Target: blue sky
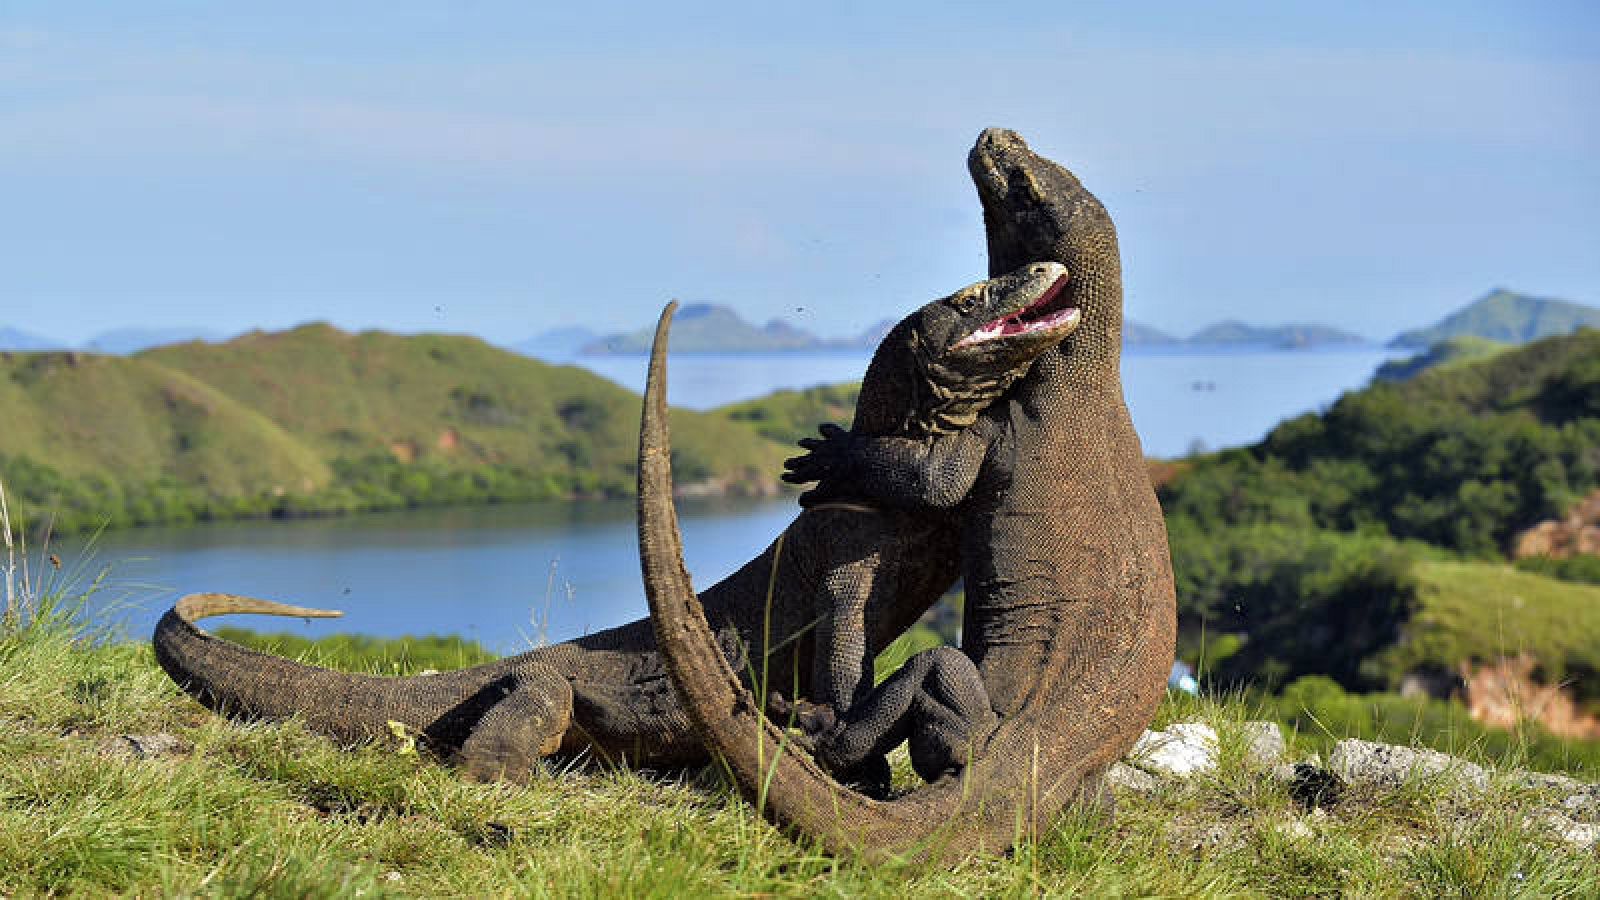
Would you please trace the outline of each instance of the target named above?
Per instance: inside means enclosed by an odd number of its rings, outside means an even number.
[[[826,335],[849,334],[983,275],[982,224],[963,163],[972,139],[986,125],[1010,126],[1084,178],[1120,224],[1131,316],[1182,334],[1225,317],[1264,323],[1323,321],[1378,338],[1435,319],[1497,285],[1600,305],[1600,5],[1592,3],[1054,3],[956,6],[931,3],[681,4],[375,3],[2,3],[0,18],[0,323],[74,342],[117,326],[196,326],[227,332],[325,319],[346,328],[472,332],[503,343],[573,323],[605,330],[644,325],[667,298],[726,303],[758,322],[778,315]]]

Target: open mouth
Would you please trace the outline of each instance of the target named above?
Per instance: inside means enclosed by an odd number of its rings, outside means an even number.
[[[1070,324],[1075,324],[1079,314],[1079,308],[1065,304],[1063,293],[1070,276],[1062,275],[1048,288],[1038,300],[1021,310],[986,323],[958,342],[955,347],[966,347],[981,343],[1023,335],[1052,332]]]

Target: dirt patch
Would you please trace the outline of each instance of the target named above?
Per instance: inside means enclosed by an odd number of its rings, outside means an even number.
[[[1573,506],[1562,520],[1545,520],[1518,534],[1513,541],[1513,556],[1518,559],[1534,556],[1547,556],[1558,559],[1564,559],[1576,554],[1600,555],[1600,490],[1596,490]]]
[[[1478,722],[1495,727],[1512,728],[1524,721],[1534,721],[1556,736],[1593,740],[1600,739],[1600,720],[1582,711],[1560,686],[1541,684],[1532,677],[1538,663],[1531,655],[1521,654],[1512,658],[1503,658],[1493,664],[1477,667],[1463,662],[1461,669],[1466,704],[1471,717]]]

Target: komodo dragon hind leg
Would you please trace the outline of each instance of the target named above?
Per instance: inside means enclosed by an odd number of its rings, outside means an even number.
[[[559,671],[548,665],[529,662],[485,689],[475,701],[490,704],[451,758],[469,778],[482,781],[502,780],[527,781],[539,758],[556,751],[572,721],[573,695],[570,683]]]

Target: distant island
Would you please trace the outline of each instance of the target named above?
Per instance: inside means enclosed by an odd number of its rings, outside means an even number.
[[[840,351],[871,352],[894,324],[893,320],[882,321],[854,337],[824,338],[777,318],[761,326],[748,322],[730,307],[712,304],[690,304],[679,312],[674,322],[673,353],[767,353]],[[1305,324],[1258,326],[1232,321],[1211,325],[1187,339],[1174,337],[1154,327],[1131,321],[1125,324],[1125,344],[1130,347],[1190,347],[1199,348],[1259,346],[1280,349],[1305,349],[1328,345],[1357,345],[1370,343],[1366,338],[1325,325]],[[653,327],[596,337],[584,328],[555,329],[512,346],[529,355],[554,358],[577,355],[642,355],[649,351]]]
[[[872,350],[893,325],[893,319],[878,323],[857,336],[840,339],[826,339],[777,318],[759,326],[749,323],[729,306],[698,303],[685,305],[674,318],[672,344],[674,353],[753,353]],[[654,334],[654,326],[592,339],[580,345],[577,352],[587,355],[632,355],[648,353]]]
[[[1509,344],[1521,344],[1548,337],[1568,334],[1581,327],[1600,328],[1600,309],[1557,299],[1536,297],[1498,288],[1429,327],[1402,332],[1389,342],[1390,347],[1425,349],[1450,338],[1473,337]]]

